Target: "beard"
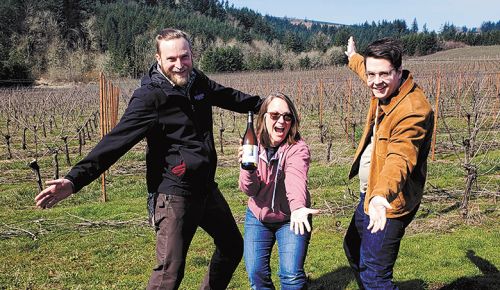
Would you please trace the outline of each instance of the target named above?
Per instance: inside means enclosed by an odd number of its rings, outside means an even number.
[[[165,75],[171,81],[176,85],[182,87],[186,85],[189,81],[190,75],[192,71],[192,68],[186,67],[182,69],[185,70],[181,73],[170,71],[163,71]]]

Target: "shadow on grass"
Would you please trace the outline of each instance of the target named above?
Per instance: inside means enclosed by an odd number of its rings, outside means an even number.
[[[467,258],[478,267],[482,274],[477,276],[471,277],[466,277],[460,278],[445,286],[439,289],[441,290],[464,289],[500,289],[500,273],[498,269],[492,263],[485,259],[481,257],[477,256],[473,250],[468,250],[466,254]]]
[[[441,214],[445,214],[455,210],[459,208],[461,203],[457,202],[451,205],[446,208],[436,211],[437,213]],[[428,217],[433,211],[428,209],[423,211],[422,212],[418,217],[422,219]]]
[[[487,290],[500,289],[500,272],[492,263],[485,259],[476,255],[473,250],[468,250],[466,253],[467,258],[478,267],[482,274],[477,276],[460,278],[447,285],[443,286],[438,290],[463,290],[476,289]],[[309,290],[326,290],[345,289],[351,282],[355,280],[353,273],[349,267],[341,267],[316,279],[309,282]],[[399,282],[395,282],[400,290],[422,290],[430,288],[425,281],[418,279]]]
[[[350,282],[356,280],[349,267],[341,267],[316,279],[310,281],[308,285],[308,290],[324,290],[345,289]]]
[[[341,267],[332,272],[326,274],[322,276],[317,279],[311,281],[308,285],[309,290],[337,290],[345,289],[352,281],[356,281],[352,271],[349,267]],[[396,283],[400,290],[420,290],[427,289],[427,286],[424,281],[420,280],[411,280],[407,281],[401,282],[396,282]]]
[[[428,289],[428,287],[426,283],[422,280],[418,279],[413,279],[415,280],[410,280],[401,282],[397,282],[397,280],[395,283],[398,287],[401,290],[421,290]]]

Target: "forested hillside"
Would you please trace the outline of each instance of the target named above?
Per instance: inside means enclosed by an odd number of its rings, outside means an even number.
[[[247,8],[238,9],[229,5],[227,1],[209,0],[124,0],[120,1],[108,0],[3,0],[0,4],[0,84],[27,82],[42,78],[54,81],[86,81],[95,79],[100,70],[119,76],[136,77],[142,74],[154,60],[154,37],[160,28],[171,27],[182,29],[191,35],[198,66],[208,72],[226,71],[282,69],[304,69],[345,63],[343,47],[350,35],[355,35],[360,51],[370,42],[380,37],[391,36],[401,39],[408,55],[424,55],[443,49],[465,45],[487,45],[500,44],[500,21],[483,23],[481,28],[458,28],[451,24],[445,24],[441,32],[428,31],[424,25],[420,30],[416,19],[409,27],[403,19],[352,25],[331,25],[316,23],[312,25],[293,24],[287,19],[263,15]]]

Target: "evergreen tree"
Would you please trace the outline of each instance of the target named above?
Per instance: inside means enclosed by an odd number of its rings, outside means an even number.
[[[412,27],[410,31],[412,33],[418,33],[418,27],[417,20],[415,17],[412,23]]]
[[[243,69],[243,55],[240,49],[236,47],[215,47],[211,48],[202,54],[200,62],[200,68],[207,72],[214,72],[239,71]]]

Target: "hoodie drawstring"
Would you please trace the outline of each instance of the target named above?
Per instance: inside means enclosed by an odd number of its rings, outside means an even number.
[[[272,198],[271,208],[274,213],[275,196],[276,189],[277,185],[277,179],[280,166],[281,160],[283,153],[280,153],[279,155],[277,169],[276,168],[276,173],[274,182],[274,186]]]

